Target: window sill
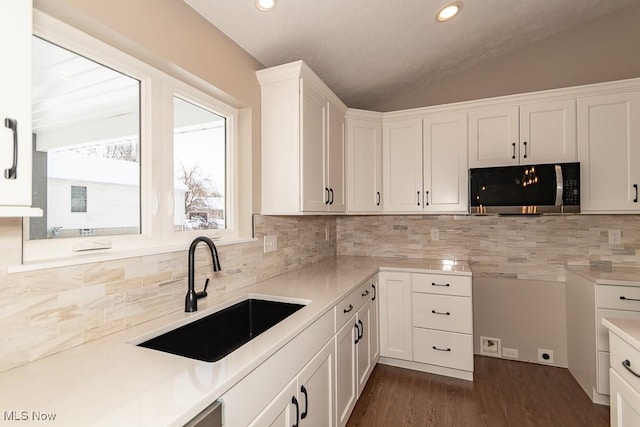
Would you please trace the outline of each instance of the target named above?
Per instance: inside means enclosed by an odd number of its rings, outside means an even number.
[[[25,264],[8,267],[7,272],[12,273],[25,272],[78,265],[109,261],[175,252],[187,251],[189,247],[183,244],[173,243],[163,245],[155,245],[152,247],[113,251],[110,249],[100,250],[99,252],[83,253],[72,257],[30,262]],[[234,237],[232,238],[214,240],[216,246],[222,246],[254,242],[260,240],[256,238],[248,238]]]

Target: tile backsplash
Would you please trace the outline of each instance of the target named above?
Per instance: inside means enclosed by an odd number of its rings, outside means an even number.
[[[255,242],[223,246],[219,250],[223,271],[214,275],[209,290],[210,295],[220,295],[337,254],[341,255],[463,259],[471,263],[475,276],[560,281],[565,279],[564,266],[567,262],[584,264],[610,262],[640,266],[640,215],[570,215],[525,217],[467,216],[353,216],[255,217]],[[187,250],[171,253],[20,273],[7,273],[7,266],[20,264],[21,220],[0,218],[0,372],[104,336],[183,308],[187,273]],[[203,283],[205,272],[210,271],[206,251],[200,250],[197,256],[197,283]],[[263,235],[277,235],[279,250],[264,254]],[[608,230],[621,230],[621,245],[609,245]],[[431,232],[438,228],[439,240],[431,240]],[[325,228],[330,232],[330,241],[325,241]]]
[[[337,218],[337,255],[382,256],[416,258],[445,258],[466,260],[471,264],[474,276],[561,281],[565,280],[564,266],[567,262],[586,264],[605,261],[638,266],[640,262],[640,215],[549,215],[545,216],[346,216]],[[621,230],[622,240],[620,245],[609,245],[608,240],[608,230]],[[431,240],[431,232],[435,228],[439,233],[439,240]]]
[[[19,273],[7,273],[7,266],[20,263],[21,220],[0,220],[0,353],[0,371],[6,370],[184,308],[184,299],[187,288],[187,249],[177,252],[89,264]],[[336,251],[336,217],[273,217],[255,216],[255,242],[222,246],[218,248],[222,270],[214,275],[208,291],[210,295],[220,295],[334,255]],[[205,250],[199,250],[196,257],[196,282],[200,288],[206,273],[211,271],[209,257]],[[279,250],[264,254],[263,247],[263,235],[277,235]],[[325,228],[330,230],[330,241],[325,241]]]

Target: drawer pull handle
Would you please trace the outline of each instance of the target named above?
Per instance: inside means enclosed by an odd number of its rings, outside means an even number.
[[[446,352],[450,352],[451,350],[451,348],[442,349],[435,346],[432,346],[433,349],[439,351]]]
[[[636,377],[640,378],[640,375],[635,372],[631,369],[631,363],[629,360],[625,360],[621,362],[623,367],[631,373]]]
[[[344,314],[351,312],[353,309],[353,307],[350,303],[348,307],[349,308],[343,309],[343,313],[346,313]]]
[[[308,409],[309,405],[308,400],[308,394],[307,390],[303,384],[301,387],[301,391],[304,395],[305,399],[305,410],[300,414],[300,418],[301,420],[306,418],[308,414]]]
[[[450,287],[450,284],[448,283],[444,284],[440,284],[433,282],[432,281],[432,286],[449,287]]]
[[[435,310],[432,310],[432,313],[435,314],[441,315],[445,315],[449,316],[450,314],[450,312],[446,311],[448,312],[439,312]]]
[[[300,409],[298,401],[296,397],[297,396],[293,396],[291,402],[295,407],[296,409],[296,416],[295,420],[296,420],[292,427],[297,427],[299,426],[300,418]]]
[[[624,296],[620,296],[619,298],[620,300],[629,301],[640,301],[640,299],[632,298],[628,298]]]
[[[361,295],[363,297],[365,297],[369,295],[369,290],[365,290]]]

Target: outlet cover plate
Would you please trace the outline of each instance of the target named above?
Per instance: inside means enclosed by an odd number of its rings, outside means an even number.
[[[264,238],[264,253],[271,252],[272,252],[278,249],[277,235],[265,235]]]
[[[608,233],[608,238],[609,244],[614,245],[620,245],[621,243],[621,231],[619,230],[609,230]]]
[[[501,357],[501,340],[498,338],[486,337],[480,336],[480,354],[483,355],[495,357]]]
[[[518,359],[519,357],[519,353],[518,349],[507,348],[503,348],[502,351],[502,356],[508,358]]]
[[[431,240],[434,241],[439,241],[439,229],[431,229],[430,233],[431,235]]]
[[[543,349],[539,348],[538,351],[538,362],[546,364],[554,364],[554,357],[553,350]]]

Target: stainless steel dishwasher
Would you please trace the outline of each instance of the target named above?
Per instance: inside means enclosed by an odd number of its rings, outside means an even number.
[[[185,427],[222,427],[222,402],[216,401],[205,409],[195,417],[186,424],[185,423]]]

